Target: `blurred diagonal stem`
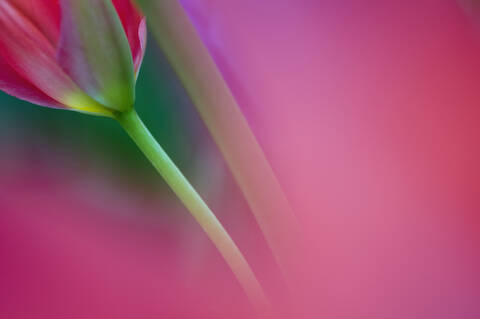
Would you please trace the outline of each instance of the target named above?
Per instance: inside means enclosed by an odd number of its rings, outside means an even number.
[[[253,305],[261,312],[264,313],[268,310],[268,303],[265,298],[263,290],[247,262],[238,248],[216,217],[200,196],[157,142],[143,123],[134,109],[130,111],[115,114],[115,117],[122,126],[157,170],[174,192],[187,208],[209,237],[217,248],[239,281]]]
[[[174,69],[223,155],[246,199],[287,281],[291,287],[294,274],[299,271],[298,262],[303,241],[297,220],[265,156],[229,88],[182,6],[177,0],[137,0],[147,16],[149,25],[166,57]]]

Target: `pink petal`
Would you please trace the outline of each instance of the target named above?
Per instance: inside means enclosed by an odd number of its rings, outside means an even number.
[[[41,33],[55,46],[58,41],[60,30],[60,8],[58,0],[43,0],[39,1],[25,0],[9,0],[8,2],[19,11],[38,28]]]
[[[129,0],[113,0],[113,2],[121,21],[128,39],[132,53],[135,71],[137,73],[141,65],[144,55],[146,47],[146,25],[144,17],[136,6]]]
[[[60,104],[69,104],[65,100],[76,94],[81,94],[78,88],[64,72],[57,63],[55,57],[55,48],[51,43],[33,23],[29,21],[27,17],[7,2],[3,1],[0,4],[0,60],[2,60],[2,64],[8,64],[13,72],[6,72],[2,69],[2,76],[6,80],[13,79],[16,81],[11,84],[5,83],[1,86],[8,88],[9,92],[20,93],[25,96],[23,89],[28,92],[32,91],[32,86],[38,88],[32,96],[26,95],[28,101],[31,97],[40,96],[45,98],[45,94]],[[29,85],[21,89],[13,89],[16,85],[15,83],[21,84],[20,78],[26,79],[22,81],[28,81]],[[43,94],[38,94],[39,90]],[[16,76],[12,75],[16,72]]]
[[[23,78],[13,69],[10,66],[4,59],[0,57],[0,70],[2,70],[0,74],[0,90],[1,90],[11,95],[26,101],[39,105],[51,107],[62,107],[62,105],[45,94],[27,80]]]

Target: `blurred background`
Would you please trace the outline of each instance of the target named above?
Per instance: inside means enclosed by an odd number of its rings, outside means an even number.
[[[304,318],[480,318],[480,167],[480,33],[473,20],[452,0],[365,1],[267,0],[181,0],[230,86],[266,154],[309,238],[308,259],[297,262],[308,284],[286,296],[279,293],[284,288],[275,265],[249,211],[216,148],[177,79],[151,37],[137,86],[137,110],[149,128],[214,210],[246,256],[273,300],[300,299]],[[210,242],[119,126],[112,120],[34,106],[0,93],[0,318],[250,318],[252,312],[238,284]]]
[[[171,304],[176,313],[210,313],[218,307],[228,309],[227,305],[241,303],[250,312],[246,298],[223,260],[187,211],[119,125],[111,119],[86,115],[75,112],[38,107],[0,92],[0,143],[2,150],[0,174],[0,282],[0,314],[6,318],[21,318],[66,317],[91,318],[103,313],[116,316],[136,317],[139,311],[148,317],[156,317],[160,310],[168,312],[169,304],[162,297],[174,300],[180,296],[199,306],[177,309],[178,303]],[[224,224],[230,228],[247,223],[255,229],[255,224],[231,177],[227,173],[219,153],[178,80],[151,38],[137,85],[136,109],[147,126],[174,161],[214,210],[225,202],[225,193],[233,202],[226,206],[240,212]],[[146,298],[141,304],[124,302],[132,296]],[[212,298],[211,291],[233,291],[222,299],[221,295]],[[79,288],[77,277],[86,276],[83,287]],[[254,240],[246,240],[243,245],[254,247]],[[214,298],[216,303],[208,306],[206,301]],[[227,215],[219,209],[218,216]]]

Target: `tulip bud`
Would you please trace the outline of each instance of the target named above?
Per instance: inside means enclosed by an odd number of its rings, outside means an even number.
[[[79,111],[109,116],[118,111],[125,111],[133,107],[136,77],[144,55],[146,35],[144,18],[129,0],[1,0],[0,5],[0,66],[2,70],[0,77],[0,89],[19,98],[44,106],[73,109]]]

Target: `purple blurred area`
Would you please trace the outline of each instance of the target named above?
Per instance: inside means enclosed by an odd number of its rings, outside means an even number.
[[[171,144],[170,149],[235,239],[276,303],[286,298],[295,301],[301,318],[452,318],[471,319],[480,318],[480,167],[480,34],[454,0],[363,1],[253,0],[181,0],[224,75],[268,157],[310,240],[305,259],[297,262],[305,283],[286,297],[273,261],[243,199],[177,82],[171,85],[172,101],[182,105],[172,118],[184,128],[163,133],[161,123],[152,122],[161,140]],[[135,152],[133,148],[114,150],[110,159],[104,148],[76,148],[66,143],[51,143],[49,135],[32,140],[38,133],[26,134],[10,122],[10,138],[2,137],[0,164],[0,318],[252,318],[252,313],[239,285],[204,234],[168,190],[149,179],[147,189],[141,187],[145,176],[156,174],[138,159],[121,158],[122,151]],[[169,68],[152,62],[163,57],[152,52],[140,76],[154,78]],[[158,94],[148,81],[140,83],[139,96]],[[169,108],[153,99],[143,101],[150,108]],[[128,162],[116,172],[109,162]],[[7,114],[15,121],[22,120],[22,113]],[[128,143],[127,138],[114,138],[115,143]],[[85,135],[80,143],[86,144],[93,136]],[[278,318],[291,316],[286,310]],[[145,165],[136,175],[137,165]]]

